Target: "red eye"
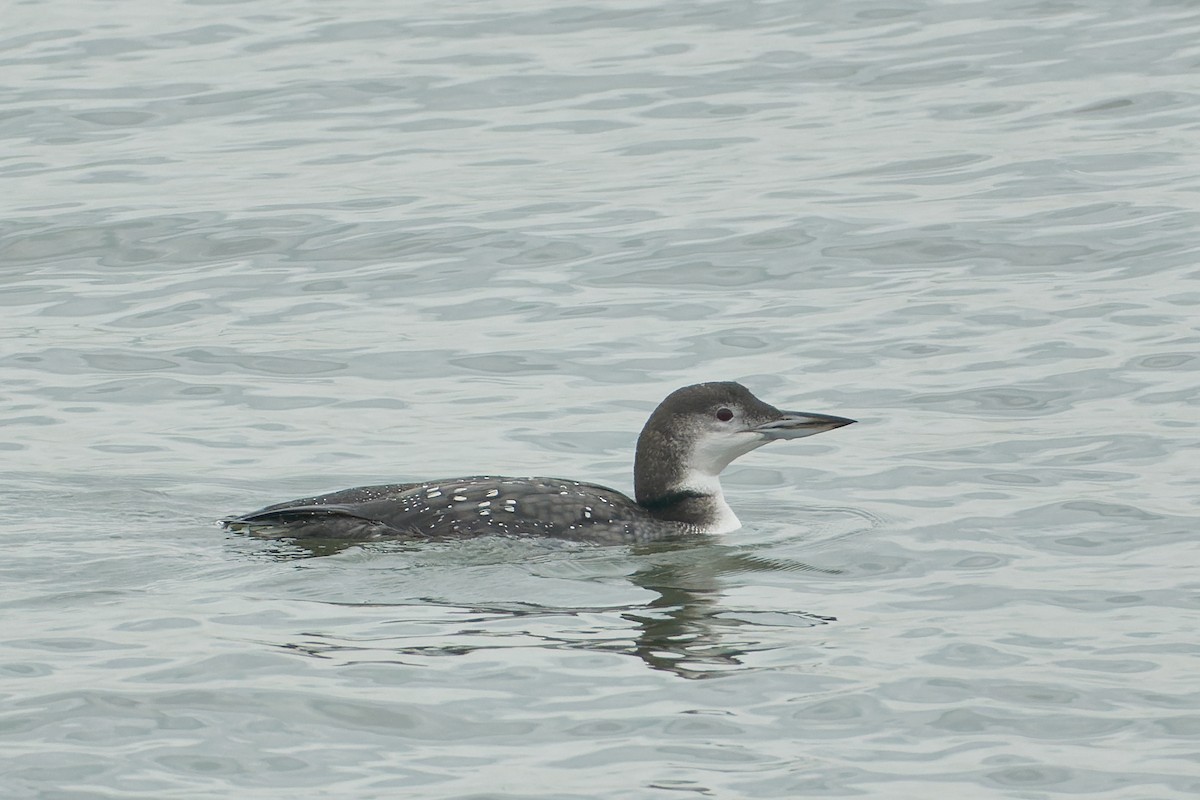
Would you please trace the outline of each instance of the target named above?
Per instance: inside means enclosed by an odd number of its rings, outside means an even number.
[[[731,409],[722,407],[716,413],[717,419],[723,422],[728,422],[735,416]]]

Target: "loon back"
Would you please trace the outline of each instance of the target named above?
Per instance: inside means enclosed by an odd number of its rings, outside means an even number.
[[[551,477],[518,478],[498,476],[474,476],[427,482],[360,487],[278,504],[224,522],[229,527],[258,526],[273,528],[286,536],[353,539],[466,537],[490,534],[511,535],[537,535],[591,541],[638,541],[639,531],[655,521],[651,514],[622,493],[599,485]]]
[[[651,540],[687,533],[721,533],[735,530],[741,525],[723,497],[718,475],[734,459],[774,440],[804,437],[853,423],[851,419],[819,414],[779,411],[734,382],[694,384],[672,392],[653,412],[639,436],[635,466],[636,501],[618,491],[599,485],[558,478],[478,476],[425,482],[359,487],[273,505],[249,514],[224,520],[225,526],[293,537],[372,539],[392,537],[429,538],[490,534],[546,536],[602,542]]]

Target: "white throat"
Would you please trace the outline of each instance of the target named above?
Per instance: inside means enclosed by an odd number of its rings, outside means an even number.
[[[692,469],[687,472],[680,488],[686,491],[696,492],[711,498],[713,505],[713,520],[702,528],[701,532],[708,534],[723,534],[738,530],[742,526],[739,520],[725,499],[718,476],[703,470]]]

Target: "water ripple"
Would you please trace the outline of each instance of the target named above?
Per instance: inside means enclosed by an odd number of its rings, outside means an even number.
[[[286,797],[711,796],[1193,797],[1200,696],[1195,687],[1196,354],[1196,78],[1200,17],[1191,3],[860,3],[444,4],[395,11],[373,4],[167,5],[154,14],[113,15],[105,5],[13,5],[4,18],[0,241],[0,436],[6,637],[0,649],[5,796]],[[850,415],[860,424],[819,439],[770,446],[728,469],[724,490],[746,526],[731,536],[629,549],[501,539],[461,543],[271,543],[225,534],[213,520],[269,501],[356,484],[482,471],[572,475],[628,489],[637,428],[658,399],[678,384],[738,378],[778,405]]]

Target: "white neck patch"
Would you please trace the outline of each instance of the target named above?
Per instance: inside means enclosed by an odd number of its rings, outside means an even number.
[[[699,470],[690,470],[685,476],[680,489],[700,493],[712,499],[714,516],[710,523],[702,528],[702,533],[717,534],[728,533],[739,529],[742,525],[725,499],[718,476]]]
[[[715,436],[702,438],[689,455],[688,467],[679,488],[705,495],[713,502],[713,520],[701,529],[705,533],[718,534],[731,532],[741,528],[741,523],[725,499],[719,479],[719,474],[732,460],[768,442],[768,438],[761,435],[744,433],[736,436]]]

